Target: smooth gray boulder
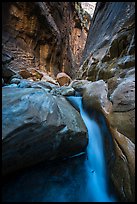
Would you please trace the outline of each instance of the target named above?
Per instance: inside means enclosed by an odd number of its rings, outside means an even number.
[[[136,76],[132,75],[123,80],[117,87],[113,92],[110,97],[110,99],[113,105],[112,106],[112,110],[109,115],[111,125],[115,128],[122,134],[129,138],[134,144],[135,142],[135,77]]]
[[[105,111],[105,113],[107,113],[109,112],[111,108],[111,104],[110,101],[109,101],[107,96],[108,92],[108,88],[107,83],[106,83],[102,80],[98,80],[100,81],[92,82],[86,85],[84,90],[83,93],[83,104],[85,108],[85,109],[89,110],[93,109]]]
[[[3,166],[2,170],[3,174],[6,174],[25,167],[30,166],[42,161],[47,160],[52,160],[58,158],[65,158],[74,155],[83,151],[85,151],[88,142],[87,131],[84,123],[78,111],[70,105],[68,101],[62,96],[54,96],[50,94],[41,89],[33,88],[13,88],[3,87],[2,92],[2,154]]]

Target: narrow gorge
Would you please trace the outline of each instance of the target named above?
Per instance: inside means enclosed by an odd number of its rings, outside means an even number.
[[[2,2],[2,9],[2,175],[3,179],[2,188],[2,202],[135,202],[135,2]]]

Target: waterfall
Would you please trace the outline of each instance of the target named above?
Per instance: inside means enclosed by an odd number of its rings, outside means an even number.
[[[107,169],[105,159],[104,152],[103,135],[107,136],[107,127],[103,118],[99,114],[99,119],[102,129],[98,124],[94,118],[93,115],[89,116],[83,108],[82,103],[82,97],[78,96],[69,96],[67,98],[72,105],[79,111],[87,128],[89,141],[87,146],[86,153],[84,152],[74,155],[69,158],[59,161],[45,162],[38,164],[20,172],[16,175],[6,181],[3,186],[3,201],[6,202],[27,202],[25,201],[32,202],[91,202],[115,202],[116,200],[112,189],[110,194],[110,187]]]
[[[104,151],[103,136],[99,126],[92,116],[91,119],[87,112],[85,111],[84,111],[82,103],[82,97],[78,96],[80,97],[69,96],[68,99],[73,105],[75,108],[79,109],[82,118],[86,126],[87,127],[89,140],[87,148],[87,158],[85,161],[87,180],[85,188],[85,195],[84,201],[105,202],[115,202],[116,200],[115,196],[108,193],[109,186],[108,182],[107,169],[106,164]],[[107,124],[102,124],[105,125]]]

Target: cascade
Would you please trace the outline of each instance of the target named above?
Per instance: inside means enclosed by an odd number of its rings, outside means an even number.
[[[16,175],[6,181],[3,187],[3,201],[20,202],[20,201],[25,202],[25,201],[32,202],[38,201],[43,202],[116,202],[116,198],[112,189],[110,193],[110,185],[106,165],[104,153],[104,148],[102,132],[99,126],[91,114],[91,118],[82,107],[82,97],[77,94],[77,96],[71,96],[67,97],[68,101],[79,111],[87,128],[89,140],[86,152],[81,152],[78,154],[72,156],[68,159],[65,159],[60,161],[44,162],[42,163],[20,172]],[[104,120],[101,117],[100,122],[104,128],[103,132],[107,132],[107,127]]]
[[[81,116],[83,119],[88,131],[89,142],[87,148],[87,158],[85,161],[87,177],[87,182],[85,188],[85,201],[106,202],[115,202],[116,200],[115,196],[108,193],[109,185],[108,187],[109,184],[107,176],[107,171],[104,150],[103,138],[102,133],[99,126],[92,116],[92,118],[90,118],[90,117],[83,108],[82,103],[82,97],[78,96],[80,97],[69,96],[68,98],[71,103],[77,108],[79,109]],[[104,121],[102,117],[102,123],[106,122]],[[103,126],[107,125],[103,124]]]

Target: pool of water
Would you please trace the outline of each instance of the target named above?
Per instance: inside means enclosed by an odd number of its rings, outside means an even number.
[[[82,99],[80,96],[76,97],[72,96],[67,98],[80,112],[82,118],[87,128],[89,140],[86,152],[83,152],[68,159],[65,159],[61,161],[45,162],[21,171],[17,174],[9,178],[6,178],[3,183],[2,194],[2,201],[5,202],[7,201],[12,202],[21,202],[25,201],[32,202],[84,202],[116,202],[116,198],[114,194],[113,189],[111,189],[106,163],[104,151],[103,134],[104,132],[101,131],[100,127],[94,118],[89,116],[84,110],[82,104]],[[107,132],[103,118],[101,117],[102,125]]]

